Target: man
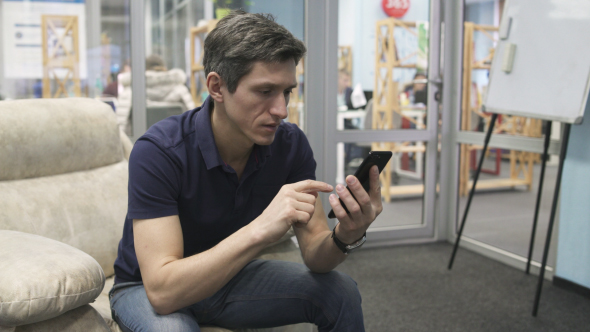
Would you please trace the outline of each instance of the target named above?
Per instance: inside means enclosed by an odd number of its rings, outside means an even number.
[[[340,69],[338,72],[338,96],[337,94],[338,102],[339,107],[343,106],[347,106],[348,109],[354,109],[352,104],[351,97],[353,89],[351,87],[351,80],[350,73],[344,69]],[[345,128],[348,129],[355,129],[353,128]]]
[[[407,87],[403,90],[410,96],[408,96],[410,100],[413,104],[417,104],[421,103],[427,105],[427,83],[418,83],[415,81],[426,80],[428,76],[422,72],[417,72],[414,76],[412,83],[407,85]]]
[[[135,144],[130,160],[129,209],[115,267],[116,279],[110,294],[113,317],[124,331],[199,331],[199,324],[232,328],[258,328],[308,322],[318,325],[320,331],[364,331],[361,301],[355,282],[347,276],[331,270],[345,259],[344,247],[335,243],[358,244],[370,224],[382,209],[376,166],[371,175],[370,195],[352,175],[347,181],[359,204],[341,184],[336,191],[351,213],[346,213],[335,194],[330,196],[330,202],[340,222],[333,232],[329,230],[318,192],[330,192],[334,189],[328,184],[314,180],[316,164],[307,139],[296,126],[280,121],[286,117],[289,95],[296,86],[295,66],[306,52],[304,44],[269,17],[236,11],[223,18],[205,40],[204,63],[210,95],[201,108],[165,120],[153,126]],[[262,249],[281,238],[293,225],[306,266],[280,261],[253,260]]]

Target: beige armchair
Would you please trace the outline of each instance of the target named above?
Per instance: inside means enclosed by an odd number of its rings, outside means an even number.
[[[128,157],[133,144],[120,132],[115,115],[110,106],[97,100],[79,98],[5,101],[0,102],[0,331],[121,331],[112,319],[107,294],[113,283],[113,266],[122,232],[127,206]],[[265,250],[260,259],[282,259],[301,262],[301,256],[292,242],[287,240]],[[308,323],[258,331],[312,331],[314,327]],[[210,327],[201,329],[206,332],[229,331],[221,328]]]

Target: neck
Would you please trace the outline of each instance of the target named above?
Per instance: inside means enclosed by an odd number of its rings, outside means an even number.
[[[230,165],[237,171],[244,166],[248,159],[255,144],[242,134],[240,132],[230,120],[229,122],[223,104],[214,103],[214,107],[211,111],[211,123],[214,139],[219,152],[224,162]]]

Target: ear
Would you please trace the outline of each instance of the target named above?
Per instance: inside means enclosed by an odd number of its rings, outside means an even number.
[[[223,101],[223,97],[222,88],[224,85],[224,83],[220,76],[215,72],[210,72],[207,76],[206,82],[209,93],[212,99],[217,102],[222,103]]]

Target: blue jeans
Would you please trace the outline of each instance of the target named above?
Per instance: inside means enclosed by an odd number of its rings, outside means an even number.
[[[167,315],[158,315],[149,302],[142,282],[121,283],[114,286],[109,295],[113,319],[117,322],[123,331],[200,331],[199,326],[217,326],[230,329],[247,328],[265,328],[307,322],[317,325],[320,331],[363,332],[364,328],[360,294],[354,281],[348,276],[335,270],[325,274],[313,273],[302,264],[282,261],[262,260],[254,260],[248,264],[222,288],[211,297]]]

